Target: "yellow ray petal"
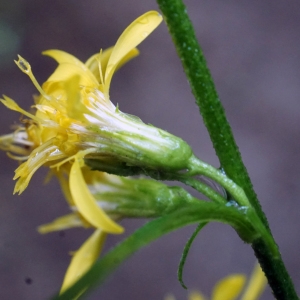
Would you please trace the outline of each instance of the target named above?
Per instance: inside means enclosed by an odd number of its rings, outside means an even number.
[[[149,11],[138,18],[134,21],[126,28],[117,41],[112,53],[109,59],[106,70],[104,79],[105,83],[105,93],[108,97],[109,86],[114,72],[119,63],[129,52],[131,50],[141,43],[162,21],[162,16],[158,12],[154,11]]]
[[[67,270],[60,292],[62,292],[70,286],[84,274],[90,269],[99,256],[106,237],[106,233],[102,232],[101,229],[97,229],[92,235],[75,253]]]
[[[102,52],[101,54],[97,53],[92,56],[86,61],[85,65],[87,66],[97,79],[99,83],[103,83],[101,79],[100,73],[99,70],[99,61],[101,66],[102,72],[102,74],[106,74],[105,73],[109,59],[114,47],[110,47]],[[117,70],[130,60],[135,57],[139,54],[138,48],[134,48],[126,55],[121,60],[117,66],[115,71]]]
[[[164,299],[165,300],[176,300],[176,299],[172,294],[168,294]]]
[[[98,206],[94,198],[88,188],[84,180],[78,160],[77,158],[74,162],[70,172],[70,190],[75,204],[78,210],[88,222],[89,222],[96,228],[100,228],[104,231],[110,233],[114,233],[119,234],[123,232],[123,228],[108,217],[104,211]]]
[[[256,266],[255,266],[249,282],[243,296],[240,300],[255,300],[259,298],[267,284],[267,280],[264,274],[259,265],[260,264],[256,264]]]
[[[51,92],[50,87],[53,82],[55,83],[67,80],[72,77],[79,76],[80,79],[79,82],[80,85],[88,87],[96,88],[98,87],[98,83],[96,79],[93,74],[89,71],[88,72],[81,69],[78,65],[68,63],[64,63],[59,65],[58,66],[54,72],[47,80],[43,85],[43,89],[48,93],[50,94]],[[76,87],[78,89],[79,87],[80,86]]]
[[[206,299],[203,295],[203,294],[199,292],[194,291],[189,294],[189,298],[187,299],[192,300],[206,300]]]
[[[42,52],[42,54],[53,58],[54,59],[60,64],[67,63],[76,65],[80,67],[83,71],[87,71],[88,69],[83,62],[82,62],[74,56],[66,52],[60,50],[52,49],[51,50],[47,50]]]
[[[232,300],[236,299],[241,292],[246,280],[246,276],[239,274],[235,275],[231,275],[223,279],[217,283],[213,291],[212,300]]]
[[[79,227],[83,226],[82,222],[76,213],[73,213],[57,218],[53,221],[49,223],[41,225],[37,228],[38,232],[42,234],[45,234],[50,232],[63,230],[75,227]]]
[[[67,64],[68,66],[64,68],[56,69],[54,73],[50,77],[47,81],[60,81],[78,74],[86,80],[81,83],[90,83],[88,84],[81,84],[88,86],[97,86],[97,81],[93,74],[90,71],[85,64],[72,55],[64,51],[58,50],[52,49],[54,50],[48,50],[41,53],[50,57],[51,57],[57,61],[60,65]],[[77,66],[72,68],[70,65]]]

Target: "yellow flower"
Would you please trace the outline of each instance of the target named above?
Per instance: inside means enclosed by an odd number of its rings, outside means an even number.
[[[94,232],[84,243],[73,255],[71,262],[66,272],[60,292],[61,293],[67,289],[85,274],[92,266],[95,262],[99,256],[103,246],[106,237],[106,233],[105,233],[100,229],[96,229]]]
[[[66,272],[64,280],[61,289],[61,293],[79,279],[83,274],[87,272],[100,255],[107,234],[103,229],[103,219],[109,219],[105,222],[113,222],[100,208],[96,202],[87,185],[84,175],[95,182],[102,176],[107,176],[109,180],[114,181],[116,176],[91,171],[86,168],[81,169],[79,160],[75,160],[73,164],[71,173],[68,165],[64,165],[56,174],[60,182],[64,194],[71,208],[74,212],[70,214],[57,218],[53,222],[39,226],[38,231],[43,234],[55,231],[76,227],[95,228],[94,232],[83,244],[77,251],[72,253],[72,257],[71,262]],[[112,227],[123,230],[119,225],[113,223]],[[64,173],[70,176],[70,184],[66,178]],[[75,172],[79,172],[79,176],[73,173]],[[74,179],[76,182],[72,182]]]
[[[109,99],[109,90],[112,77],[117,68],[138,54],[138,50],[134,48],[145,39],[162,21],[162,17],[155,11],[151,11],[141,16],[128,26],[119,38],[115,46],[92,56],[84,63],[68,53],[57,50],[48,50],[43,53],[53,58],[59,63],[56,70],[41,87],[37,82],[31,70],[30,64],[20,56],[16,63],[21,70],[28,75],[40,93],[35,102],[36,113],[32,114],[20,108],[16,102],[6,96],[1,100],[4,105],[13,110],[20,112],[29,119],[23,120],[24,125],[16,130],[13,134],[0,137],[0,148],[10,153],[11,157],[24,161],[15,172],[14,179],[18,179],[13,193],[22,193],[25,189],[36,170],[43,165],[54,166],[58,167],[68,160],[73,160],[78,153],[81,158],[87,155],[91,158],[99,156],[105,156],[109,152],[117,151],[118,146],[116,142],[110,142],[114,136],[121,135],[121,131],[131,132],[132,136],[141,129],[131,121],[136,119],[120,112]]]
[[[82,215],[88,219],[91,225],[106,232],[115,233],[123,233],[123,228],[117,224],[99,207],[83,182],[82,171],[83,159],[87,154],[89,158],[106,155],[108,147],[112,151],[116,151],[117,145],[111,143],[112,135],[119,130],[126,130],[126,126],[131,130],[140,130],[128,121],[132,118],[119,112],[109,99],[110,82],[115,71],[126,62],[137,55],[138,51],[135,47],[145,39],[162,21],[162,17],[155,11],[150,11],[141,16],[128,26],[119,38],[115,46],[94,55],[83,63],[70,54],[57,50],[50,50],[43,53],[53,58],[60,64],[55,71],[41,87],[36,80],[31,70],[30,64],[20,56],[16,63],[21,70],[28,75],[40,93],[35,99],[35,114],[26,111],[19,107],[17,103],[5,95],[1,102],[7,107],[21,113],[28,118],[23,120],[24,125],[19,127],[14,133],[0,137],[0,148],[8,152],[11,157],[24,162],[16,169],[14,179],[18,179],[13,193],[23,193],[35,171],[43,165],[58,169],[68,162],[72,163],[70,171],[70,191],[76,204]]]
[[[155,217],[176,209],[178,205],[182,207],[181,199],[185,196],[187,197],[186,201],[192,201],[192,197],[182,189],[178,187],[169,187],[160,182],[154,180],[144,179],[127,178],[91,170],[85,166],[81,166],[82,160],[76,158],[73,164],[67,163],[61,166],[59,170],[53,170],[59,180],[64,195],[70,207],[73,212],[67,215],[58,218],[50,223],[39,226],[38,231],[42,234],[75,227],[82,227],[95,229],[93,234],[74,254],[65,276],[61,291],[63,291],[85,273],[94,263],[100,254],[105,238],[107,232],[111,232],[116,233],[121,232],[122,228],[111,220],[118,220],[124,217]]]
[[[240,300],[257,300],[260,296],[264,290],[267,283],[266,278],[259,265],[260,264],[256,264],[249,280],[246,289],[242,294],[242,291],[245,286],[246,280],[246,276],[241,274],[234,274],[224,278],[217,283],[214,288],[212,293],[211,300],[236,300],[238,296]],[[204,300],[208,299],[199,292],[194,291],[190,293],[188,299],[191,300]],[[164,300],[176,300],[173,295],[168,295]]]
[[[59,63],[56,70],[41,87],[37,82],[31,70],[30,64],[20,56],[16,63],[21,70],[28,75],[40,93],[35,102],[36,113],[32,114],[22,109],[13,100],[6,96],[1,100],[4,105],[13,110],[20,112],[29,119],[23,120],[24,126],[19,128],[12,134],[0,138],[0,148],[10,153],[11,157],[25,161],[16,169],[14,179],[18,179],[13,193],[22,193],[26,188],[31,178],[37,169],[43,165],[54,167],[59,167],[68,161],[73,161],[76,157],[94,160],[119,161],[126,165],[160,170],[164,169],[180,171],[188,168],[188,159],[193,155],[190,148],[183,140],[153,126],[144,124],[141,120],[136,117],[122,113],[109,99],[109,90],[112,77],[117,68],[138,54],[136,46],[144,40],[162,21],[162,17],[155,11],[151,11],[141,16],[128,26],[119,38],[115,46],[92,56],[84,63],[68,53],[57,50],[48,50],[43,53],[53,58]]]

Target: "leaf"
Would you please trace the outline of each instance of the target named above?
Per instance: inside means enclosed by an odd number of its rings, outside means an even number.
[[[258,236],[245,214],[232,207],[220,206],[219,204],[202,201],[189,206],[189,207],[178,210],[175,212],[156,219],[147,223],[118,245],[109,252],[101,259],[84,275],[71,287],[59,296],[56,296],[52,299],[59,300],[69,300],[74,298],[81,291],[85,289],[85,293],[90,291],[103,282],[121,263],[132,255],[137,251],[163,235],[182,227],[195,223],[202,223],[214,221],[225,223],[230,225],[238,231],[239,235],[243,237],[245,242],[253,242]]]
[[[190,238],[189,239],[184,248],[181,259],[180,258],[180,263],[179,263],[177,275],[178,275],[178,279],[181,285],[184,289],[188,289],[187,288],[183,281],[183,270],[186,260],[188,254],[191,246],[196,237],[200,231],[207,223],[199,223],[197,227]]]

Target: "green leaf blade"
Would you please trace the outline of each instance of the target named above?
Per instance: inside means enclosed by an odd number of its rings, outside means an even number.
[[[135,232],[121,243],[114,248],[101,259],[95,263],[93,267],[71,287],[62,294],[53,298],[56,300],[68,300],[73,299],[81,292],[85,290],[83,295],[90,291],[103,282],[121,263],[132,255],[137,251],[163,235],[180,228],[194,223],[215,221],[225,223],[234,227],[243,237],[245,242],[251,242],[257,238],[257,234],[249,222],[246,215],[236,209],[231,207],[221,206],[218,204],[203,201],[182,209],[149,222]]]
[[[187,287],[184,282],[183,279],[183,271],[186,261],[191,246],[199,232],[202,230],[207,223],[199,223],[197,227],[190,238],[189,239],[184,248],[180,262],[178,268],[177,276],[178,280],[183,288],[186,289],[187,289]]]

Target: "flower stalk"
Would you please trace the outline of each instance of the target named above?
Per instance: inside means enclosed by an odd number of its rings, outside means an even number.
[[[200,174],[212,179],[218,183],[228,191],[236,202],[241,206],[250,207],[251,205],[243,189],[239,186],[225,174],[221,171],[193,156],[190,160],[190,171],[187,173],[191,176]]]

